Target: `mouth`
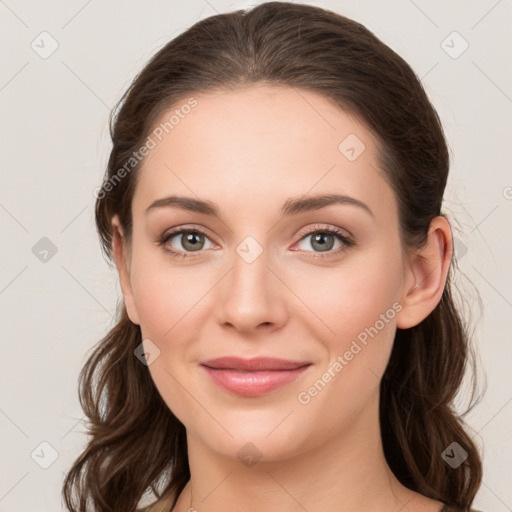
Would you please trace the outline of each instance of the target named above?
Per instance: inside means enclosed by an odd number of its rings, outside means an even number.
[[[275,371],[294,370],[312,363],[306,361],[297,362],[289,360],[273,358],[262,357],[247,359],[236,357],[223,357],[204,361],[200,364],[213,369],[248,371]]]
[[[216,384],[224,390],[240,396],[261,396],[296,380],[313,364],[304,360],[300,362],[273,358],[261,358],[245,359],[233,357],[224,357],[216,359],[205,361],[200,364]]]

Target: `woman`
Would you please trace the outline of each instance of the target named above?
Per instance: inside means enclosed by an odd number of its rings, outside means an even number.
[[[273,1],[249,10],[210,17],[198,23],[162,48],[137,76],[111,120],[113,145],[104,182],[96,197],[96,221],[105,254],[116,263],[124,299],[117,324],[100,343],[81,373],[81,402],[90,422],[91,440],[68,474],[62,491],[69,511],[84,511],[89,501],[97,511],[135,511],[148,489],[154,494],[149,511],[318,510],[432,512],[469,510],[482,479],[482,462],[467,427],[451,406],[471,356],[465,327],[451,293],[453,243],[449,222],[441,209],[450,160],[440,121],[415,74],[403,60],[362,25],[324,9]]]

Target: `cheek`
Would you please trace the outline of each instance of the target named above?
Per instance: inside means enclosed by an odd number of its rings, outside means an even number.
[[[384,264],[376,258],[371,265],[356,271],[353,267],[325,274],[325,280],[318,275],[309,277],[308,284],[314,283],[323,289],[323,293],[310,294],[308,305],[321,316],[322,323],[317,333],[317,338],[322,341],[328,352],[329,360],[319,365],[317,373],[304,386],[298,399],[307,420],[322,416],[325,420],[325,436],[334,428],[348,428],[366,405],[377,396],[382,376],[385,371],[393,345],[395,330],[395,318],[402,306],[396,301],[399,277],[399,268]]]
[[[356,337],[377,322],[380,330],[389,330],[388,323],[394,324],[397,306],[392,307],[399,297],[401,278],[401,264],[395,253],[390,256],[390,249],[375,248],[375,250],[352,255],[336,267],[327,268],[310,266],[307,272],[301,273],[301,278],[290,276],[294,291],[309,308],[308,317],[316,317],[323,332],[327,333],[327,338],[343,343]],[[385,329],[380,321],[381,315],[385,316]]]
[[[142,338],[151,340],[159,348],[159,356],[149,365],[148,369],[155,385],[167,406],[182,423],[188,425],[193,424],[194,414],[199,415],[201,411],[190,397],[190,391],[195,397],[198,393],[194,390],[194,383],[189,382],[188,372],[194,371],[187,361],[190,349],[197,337],[197,327],[205,319],[200,319],[201,305],[212,285],[200,266],[178,267],[164,257],[142,251],[133,257],[132,291],[140,322]],[[208,273],[211,279],[214,272],[210,269]]]
[[[322,364],[316,376],[320,379],[320,388],[325,382],[335,393],[327,392],[317,401],[317,405],[324,404],[335,411],[340,409],[336,396],[354,397],[353,406],[356,407],[377,391],[380,379],[384,373],[392,349],[396,327],[396,316],[403,306],[398,302],[401,279],[401,260],[397,256],[398,246],[382,244],[345,260],[338,268],[312,268],[301,280],[297,280],[297,293],[309,307],[307,324],[319,326],[315,330],[315,337],[320,340],[327,349],[329,360]],[[357,398],[353,396],[353,389],[358,389]]]
[[[165,341],[181,328],[182,323],[188,323],[194,320],[198,310],[197,306],[212,287],[211,281],[214,277],[212,271],[198,266],[173,266],[172,256],[159,255],[152,253],[142,253],[133,259],[132,290],[144,337]]]

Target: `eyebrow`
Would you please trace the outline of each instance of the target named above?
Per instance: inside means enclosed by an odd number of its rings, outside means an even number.
[[[371,209],[363,202],[355,198],[349,196],[337,194],[323,194],[312,196],[302,196],[287,199],[283,205],[281,211],[281,215],[288,216],[310,211],[317,210],[335,204],[356,206],[367,212],[370,216],[375,217]],[[155,200],[146,210],[146,214],[153,209],[167,207],[173,207],[220,218],[219,209],[213,202],[182,196],[171,196]]]

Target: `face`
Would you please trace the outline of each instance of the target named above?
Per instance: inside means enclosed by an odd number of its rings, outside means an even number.
[[[215,452],[234,457],[247,442],[252,442],[264,459],[284,459],[313,448],[358,425],[363,430],[372,404],[374,413],[381,378],[390,355],[405,288],[409,286],[402,257],[396,197],[379,169],[375,139],[369,129],[319,95],[290,88],[255,86],[230,92],[217,92],[194,96],[198,103],[168,131],[144,159],[133,201],[133,227],[127,278],[122,284],[130,319],[140,325],[146,351],[157,355],[148,367],[154,382],[167,405],[185,426],[188,434]],[[201,362],[225,356],[246,358],[267,357],[310,363],[285,384],[272,388],[250,388],[246,395],[220,386]],[[193,211],[166,199],[173,195],[207,202],[217,210],[217,216],[203,211]],[[321,206],[321,201],[296,203],[309,198],[330,195],[344,196],[339,200]],[[161,118],[166,122],[179,104]]]

